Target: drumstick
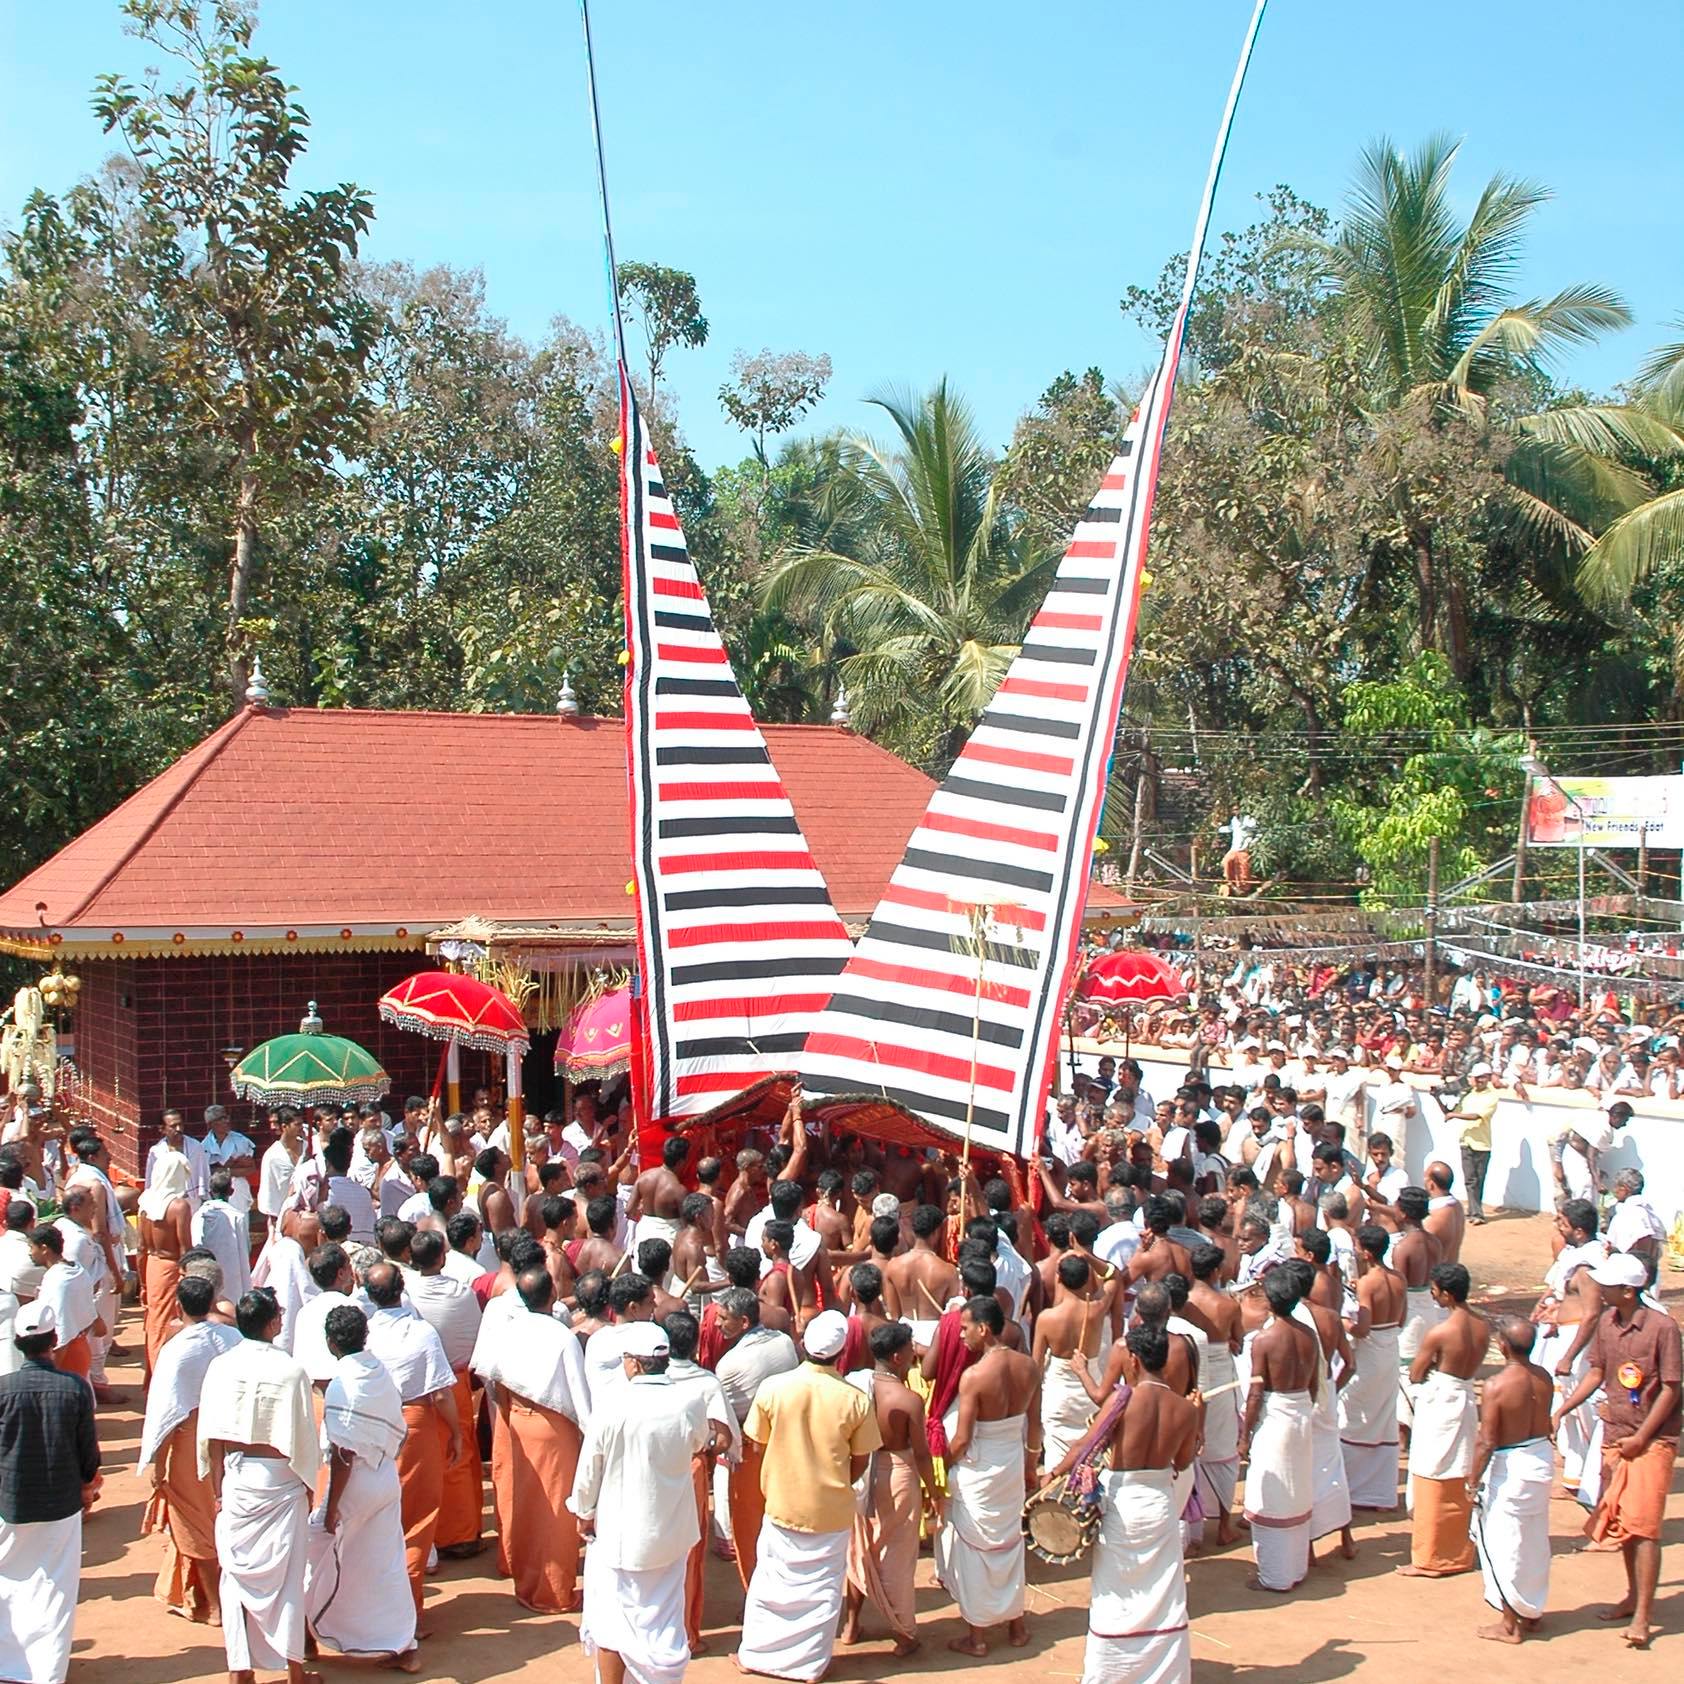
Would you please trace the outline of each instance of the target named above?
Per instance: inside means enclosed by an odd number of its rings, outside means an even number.
[[[1201,1391],[1201,1396],[1206,1400],[1220,1396],[1226,1393],[1239,1390],[1242,1382],[1236,1379],[1213,1388]]]
[[[916,1283],[926,1299],[935,1310],[938,1318],[944,1313],[942,1307],[934,1297],[924,1282],[920,1279]]]
[[[616,1278],[631,1260],[631,1254],[627,1252],[622,1254],[609,1276],[610,1281]]]
[[[706,1272],[706,1261],[691,1272],[684,1282],[677,1296],[681,1297],[686,1296],[699,1277]]]

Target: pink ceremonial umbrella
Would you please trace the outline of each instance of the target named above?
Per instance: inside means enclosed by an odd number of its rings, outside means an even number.
[[[571,1081],[607,1080],[628,1070],[631,1056],[632,1008],[629,985],[587,999],[573,1011],[557,1040],[554,1069]]]

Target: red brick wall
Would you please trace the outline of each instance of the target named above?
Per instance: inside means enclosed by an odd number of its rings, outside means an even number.
[[[198,1133],[203,1107],[213,1102],[227,1103],[239,1127],[266,1146],[269,1136],[251,1126],[252,1107],[233,1099],[223,1047],[237,1044],[244,1052],[275,1035],[295,1031],[311,1000],[316,1001],[327,1032],[346,1035],[371,1051],[393,1078],[388,1107],[395,1110],[409,1093],[430,1093],[443,1044],[390,1026],[377,1017],[377,998],[400,979],[428,965],[423,954],[385,952],[266,955],[88,962],[78,968],[84,979],[77,1024],[77,1063],[84,1077],[88,1109],[97,1123],[125,1126],[110,1139],[117,1166],[136,1174],[158,1132],[159,1114],[168,1107],[184,1110],[190,1132]],[[462,1056],[462,1078],[467,1091],[491,1077],[491,1059],[471,1050]]]

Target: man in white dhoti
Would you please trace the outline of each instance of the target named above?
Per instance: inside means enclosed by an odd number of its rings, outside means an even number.
[[[362,1311],[348,1303],[336,1305],[326,1319],[325,1340],[336,1366],[324,1398],[323,1440],[331,1468],[326,1499],[310,1521],[305,1600],[311,1628],[318,1640],[343,1655],[371,1657],[406,1673],[419,1670],[415,1612],[408,1581],[397,1456],[407,1430],[398,1387],[379,1361],[366,1353],[367,1321]]]
[[[1010,1644],[1022,1648],[1029,1640],[1024,1618],[1026,1563],[1021,1515],[1029,1478],[1039,1459],[1039,1374],[1030,1358],[1003,1345],[1004,1313],[995,1295],[968,1298],[960,1315],[960,1335],[972,1361],[959,1380],[956,1418],[947,1436],[946,1472],[949,1498],[945,1522],[935,1541],[938,1579],[956,1601],[968,1631],[949,1643],[950,1650],[980,1658],[988,1652],[983,1632],[1005,1622]]]
[[[309,1511],[321,1462],[309,1382],[302,1368],[274,1343],[281,1329],[281,1312],[272,1292],[256,1288],[238,1301],[237,1324],[243,1340],[208,1365],[200,1400],[198,1430],[200,1470],[209,1477],[219,1505],[215,1526],[225,1647],[232,1684],[254,1684],[254,1668],[286,1668],[289,1684],[305,1684],[305,1580]]]
[[[1081,1684],[1188,1684],[1192,1673],[1180,1513],[1173,1494],[1176,1476],[1191,1467],[1200,1430],[1198,1406],[1164,1382],[1163,1373],[1169,1350],[1169,1334],[1161,1327],[1141,1323],[1129,1331],[1123,1370],[1126,1388],[1110,1408],[1121,1407],[1109,1436],[1111,1469],[1100,1476],[1104,1501],[1092,1561],[1088,1629]],[[1075,1460],[1074,1453],[1053,1469],[1060,1472]]]
[[[1097,1358],[1107,1310],[1106,1294],[1091,1290],[1091,1269],[1086,1259],[1069,1251],[1057,1262],[1057,1299],[1036,1318],[1031,1355],[1042,1375],[1040,1415],[1045,1466],[1054,1467],[1085,1437],[1094,1412],[1094,1402],[1082,1378],[1085,1372],[1091,1385],[1100,1382],[1102,1367]]]
[[[191,1219],[192,1243],[210,1250],[222,1268],[224,1292],[235,1303],[249,1289],[251,1281],[250,1246],[248,1218],[232,1201],[234,1176],[225,1166],[211,1171],[208,1178],[208,1198],[194,1212]]]
[[[765,1508],[744,1610],[736,1662],[740,1670],[800,1681],[817,1681],[829,1669],[836,1639],[855,1513],[854,1488],[882,1440],[870,1399],[838,1374],[836,1365],[847,1339],[847,1319],[828,1310],[814,1317],[804,1332],[805,1361],[795,1370],[766,1379],[759,1387],[743,1428],[745,1438],[765,1446],[759,1472]]]
[[[1214,1516],[1218,1522],[1216,1543],[1222,1547],[1232,1542],[1236,1534],[1232,1513],[1239,1472],[1238,1444],[1244,1406],[1236,1361],[1243,1339],[1243,1313],[1240,1304],[1218,1286],[1226,1256],[1218,1245],[1204,1244],[1193,1248],[1190,1261],[1195,1274],[1188,1301],[1217,1335],[1209,1340],[1199,1384],[1206,1404],[1203,1431],[1196,1464],[1196,1489],[1207,1520]]]
[[[1516,1644],[1534,1630],[1547,1602],[1551,1561],[1549,1507],[1555,1462],[1549,1432],[1554,1399],[1554,1377],[1530,1359],[1537,1331],[1531,1322],[1514,1316],[1500,1323],[1496,1331],[1504,1367],[1482,1385],[1476,1450],[1468,1481],[1476,1488],[1473,1533],[1482,1572],[1485,1601],[1500,1612],[1500,1621],[1477,1630],[1481,1638]]]
[[[700,1388],[675,1389],[668,1372],[670,1351],[666,1332],[653,1322],[630,1325],[621,1358],[627,1383],[615,1393],[612,1407],[596,1411],[584,1441],[567,1504],[587,1541],[580,1639],[586,1654],[595,1657],[600,1684],[680,1684],[691,1656],[685,1626],[685,1586],[688,1555],[701,1536],[693,1495],[692,1460],[710,1443],[726,1436],[709,1423],[707,1402]]]
[[[1393,1510],[1397,1501],[1399,1458],[1397,1352],[1406,1291],[1402,1278],[1383,1262],[1392,1236],[1384,1228],[1371,1224],[1360,1227],[1355,1238],[1361,1271],[1355,1285],[1359,1313],[1352,1334],[1354,1374],[1338,1393],[1339,1428],[1350,1502],[1354,1509]]]
[[[94,1199],[91,1233],[105,1255],[106,1269],[97,1284],[96,1316],[102,1327],[90,1336],[90,1379],[97,1397],[103,1397],[106,1387],[105,1363],[116,1329],[121,1288],[125,1277],[124,1215],[107,1172],[109,1156],[102,1138],[91,1129],[72,1130],[68,1142],[77,1159],[76,1168],[65,1178],[60,1197],[74,1186],[87,1185]]]
[[[100,1474],[92,1392],[85,1379],[57,1368],[50,1358],[57,1334],[52,1306],[37,1302],[24,1305],[16,1314],[11,1338],[22,1365],[0,1378],[0,1677],[17,1684],[64,1684],[68,1669],[80,1579],[83,1513],[93,1500]]]
[[[1279,1266],[1262,1278],[1271,1316],[1253,1340],[1241,1456],[1249,1459],[1244,1508],[1252,1529],[1256,1571],[1247,1581],[1248,1587],[1286,1593],[1308,1574],[1314,1490],[1313,1416],[1317,1388],[1319,1351],[1315,1333],[1291,1319],[1300,1294],[1293,1271]]]
[[[1403,1321],[1399,1336],[1398,1417],[1406,1443],[1412,1423],[1412,1389],[1408,1373],[1427,1331],[1444,1319],[1445,1312],[1432,1295],[1430,1279],[1432,1268],[1444,1259],[1442,1243],[1424,1227],[1430,1201],[1424,1188],[1409,1186],[1397,1193],[1394,1209],[1402,1226],[1393,1237],[1388,1260],[1405,1282],[1406,1296]]]
[[[1569,1198],[1555,1218],[1562,1245],[1545,1277],[1546,1291],[1531,1317],[1541,1330],[1533,1355],[1539,1364],[1556,1375],[1558,1398],[1569,1396],[1587,1369],[1586,1351],[1593,1341],[1603,1308],[1601,1294],[1591,1274],[1608,1257],[1608,1245],[1599,1235],[1598,1208],[1587,1199]],[[1593,1400],[1588,1400],[1563,1416],[1556,1434],[1556,1447],[1561,1456],[1561,1479],[1567,1491],[1577,1494],[1588,1471],[1594,1480],[1596,1468],[1586,1464],[1597,1422]]]
[[[1293,1312],[1293,1319],[1316,1334],[1317,1378],[1315,1406],[1312,1419],[1313,1491],[1310,1533],[1312,1551],[1316,1540],[1339,1533],[1341,1554],[1348,1560],[1358,1553],[1351,1530],[1352,1510],[1341,1442],[1334,1367],[1337,1363],[1341,1377],[1346,1372],[1351,1357],[1339,1313],[1310,1299],[1317,1277],[1315,1265],[1302,1257],[1283,1264],[1303,1294]]]

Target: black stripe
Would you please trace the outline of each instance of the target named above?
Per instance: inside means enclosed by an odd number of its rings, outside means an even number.
[[[652,617],[656,626],[673,629],[708,632],[713,630],[713,622],[708,614],[690,614],[674,612],[669,610],[657,610]]]
[[[718,907],[774,907],[790,905],[828,905],[828,892],[823,885],[779,889],[769,883],[745,887],[718,887],[708,890],[669,892],[662,898],[669,913]]]
[[[1104,578],[1081,576],[1060,576],[1056,577],[1050,594],[1105,595],[1111,588],[1112,581]]]
[[[984,801],[1053,812],[1063,812],[1066,805],[1066,797],[1052,792],[1014,788],[950,775],[941,786],[943,791],[950,794],[970,797]]]
[[[764,748],[756,745],[733,746],[689,746],[680,745],[657,749],[656,764],[662,766],[677,766],[770,765],[769,755]]]
[[[1080,734],[1080,725],[1069,721],[1044,719],[998,711],[991,707],[984,711],[980,722],[1000,729],[1063,739],[1077,739]]]
[[[663,839],[752,834],[800,835],[799,824],[793,816],[781,817],[724,816],[664,819],[658,822],[658,835]]]
[[[678,1060],[708,1058],[725,1058],[798,1052],[806,1040],[806,1031],[798,1030],[753,1037],[724,1036],[677,1042],[675,1050]]]
[[[969,944],[968,939],[946,933],[892,924],[873,918],[867,927],[866,936],[893,946],[915,947],[962,957],[974,963],[976,957]],[[986,942],[984,956],[990,961],[1033,969],[1038,962],[1037,956],[1029,950],[995,942]]]
[[[1021,654],[1023,658],[1050,664],[1065,664],[1085,666],[1092,666],[1096,658],[1096,650],[1037,643],[1025,642],[1021,647]]]
[[[662,480],[658,479],[649,479],[647,483],[647,492],[650,497],[666,499],[666,489]]]
[[[723,982],[735,983],[750,980],[774,978],[793,982],[808,976],[834,976],[840,974],[846,962],[846,956],[826,957],[813,955],[803,959],[780,958],[716,961],[672,967],[672,982],[675,987],[702,983]]]
[[[651,543],[648,548],[652,559],[675,563],[687,563],[689,559],[687,549],[683,544],[659,543]]]
[[[1027,889],[1050,891],[1054,881],[1052,874],[990,860],[980,860],[958,855],[941,854],[926,850],[908,847],[903,857],[903,863],[909,867],[944,875],[949,874],[973,880],[995,882]]]
[[[736,698],[740,693],[733,679],[711,679],[662,676],[656,680],[656,695],[722,696]]]
[[[883,1074],[890,1066],[873,1063],[871,1069],[876,1078],[871,1084],[870,1092],[895,1102],[912,1112],[944,1117],[963,1124],[968,1110],[966,1102],[938,1097],[883,1080]],[[978,1104],[970,1112],[973,1137],[986,1133],[1005,1134],[1009,1120],[1006,1113]],[[836,1078],[814,1073],[803,1078],[805,1091],[809,1093],[846,1092],[855,1090],[860,1085],[851,1077]],[[866,1064],[865,1060],[849,1059],[856,1066]],[[988,1143],[1009,1145],[1008,1141]]]
[[[826,1009],[827,1013],[847,1012],[859,1017],[950,1034],[970,1040],[973,1030],[973,1016],[968,1013],[953,1013],[918,1007],[896,1001],[868,999],[835,994]],[[1022,1031],[1008,1024],[996,1023],[982,1017],[976,1024],[976,1034],[980,1040],[1015,1049],[1021,1045]]]
[[[1118,456],[1126,458],[1133,454],[1135,446],[1135,438],[1126,436],[1121,442],[1118,448]]]
[[[1123,511],[1120,506],[1107,507],[1098,505],[1089,505],[1084,514],[1083,519],[1088,522],[1097,523],[1120,523]]]

